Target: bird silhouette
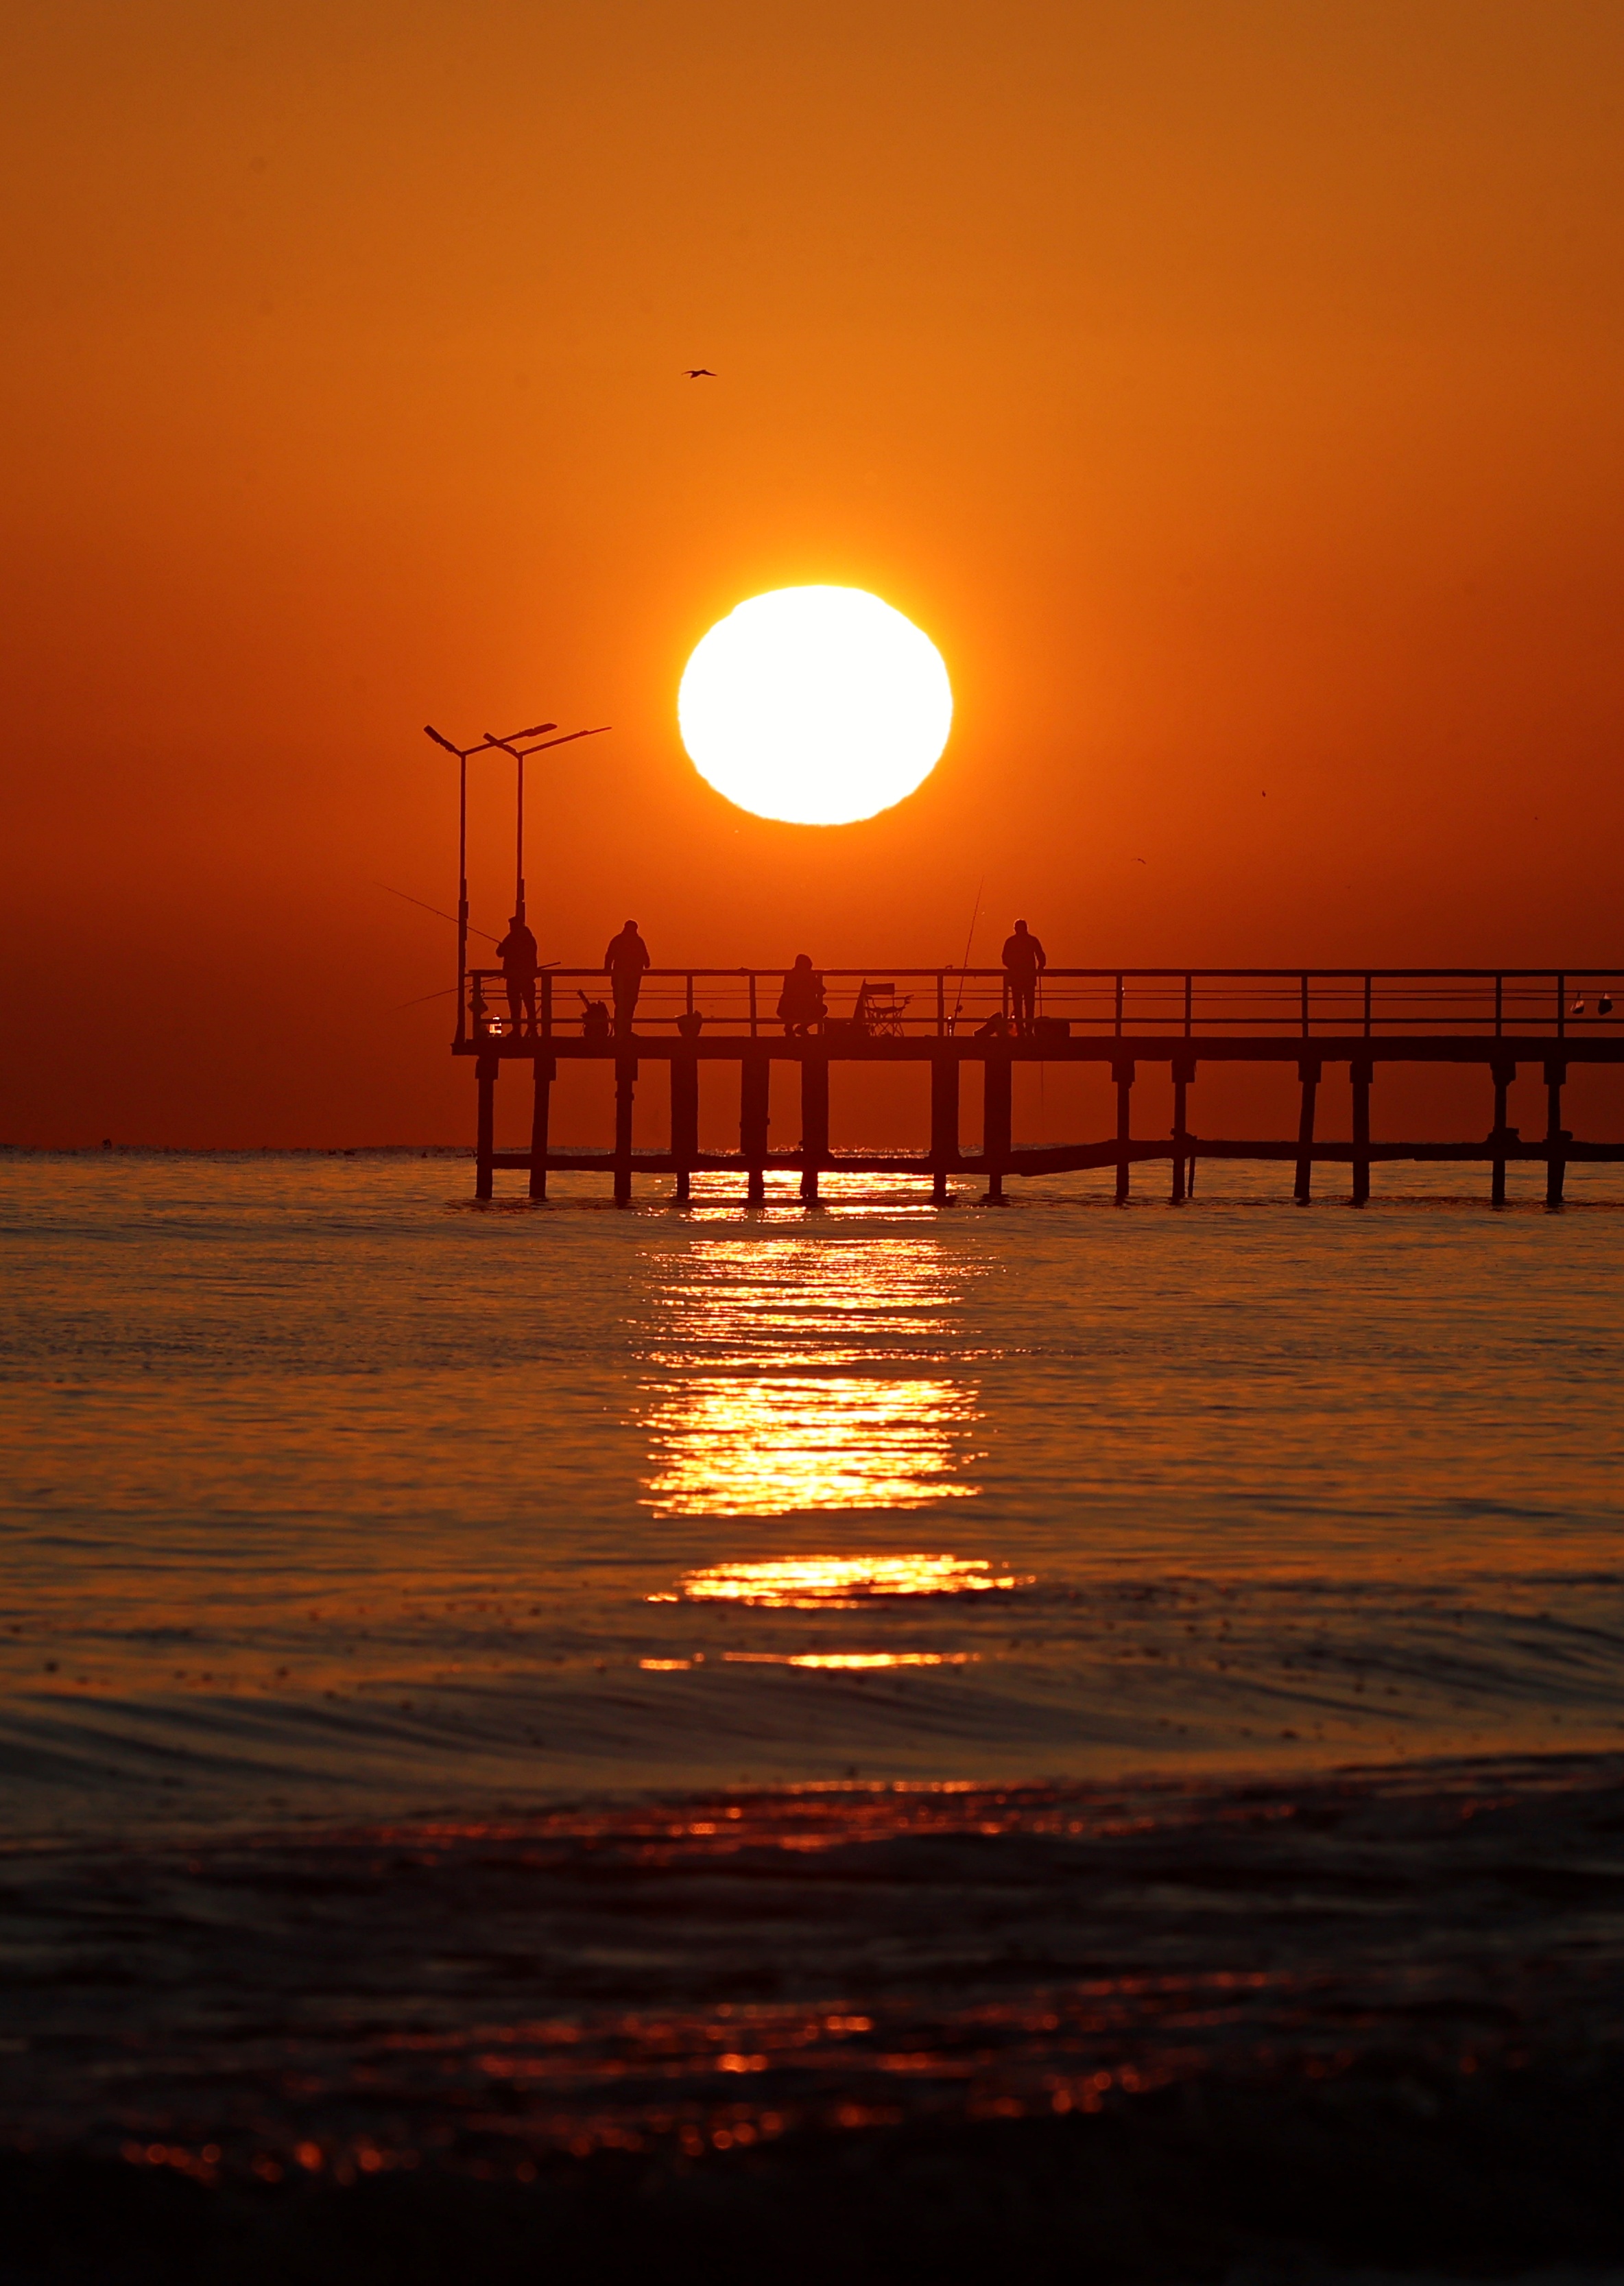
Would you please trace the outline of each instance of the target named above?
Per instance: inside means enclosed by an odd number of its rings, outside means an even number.
[[[709,368],[696,368],[694,369],[686,369],[684,376],[691,381],[702,377],[719,377]]]

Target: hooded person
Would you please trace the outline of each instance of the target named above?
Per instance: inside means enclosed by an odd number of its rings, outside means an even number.
[[[814,971],[810,956],[803,952],[797,956],[792,971],[786,974],[776,1012],[784,1023],[786,1035],[807,1035],[814,1025],[823,1021],[827,1013],[823,977]]]

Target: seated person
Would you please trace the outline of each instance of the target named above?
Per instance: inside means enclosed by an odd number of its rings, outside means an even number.
[[[813,970],[810,956],[803,953],[797,956],[792,970],[786,974],[776,1013],[784,1022],[786,1036],[808,1035],[815,1025],[823,1021],[827,1013],[823,979]]]

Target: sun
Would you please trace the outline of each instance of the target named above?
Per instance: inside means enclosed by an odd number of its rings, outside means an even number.
[[[929,775],[947,743],[954,703],[945,665],[931,639],[892,605],[861,589],[818,585],[769,592],[742,603],[708,631],[690,656],[680,686],[677,714],[684,746],[703,777],[730,801],[761,816],[802,824],[833,825],[864,820],[905,799]]]

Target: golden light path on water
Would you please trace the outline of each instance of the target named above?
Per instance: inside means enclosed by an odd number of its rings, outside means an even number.
[[[930,1240],[916,1236],[816,1241],[768,1236],[706,1241],[665,1257],[650,1299],[655,1336],[645,1356],[661,1376],[643,1386],[650,1460],[643,1499],[657,1514],[775,1516],[824,1510],[903,1510],[974,1496],[981,1487],[965,1473],[981,1411],[978,1384],[944,1368],[958,1363],[954,1337],[966,1273]]]
[[[974,1403],[954,1383],[938,1380],[895,1380],[854,1376],[746,1379],[733,1376],[698,1378],[658,1400],[647,1418],[656,1470],[647,1480],[646,1502],[657,1514],[771,1516],[816,1510],[912,1509],[928,1502],[974,1496],[979,1487],[957,1479],[958,1438],[975,1423]]]
[[[722,1655],[722,1664],[777,1666],[795,1668],[861,1672],[888,1668],[961,1666],[978,1662],[979,1652],[819,1652],[782,1653],[725,1651]],[[638,1664],[643,1670],[659,1672],[686,1671],[705,1661],[700,1658],[643,1658]]]
[[[879,1597],[950,1595],[1013,1589],[1030,1582],[1026,1577],[995,1573],[984,1559],[962,1559],[951,1555],[915,1553],[905,1555],[802,1557],[719,1565],[685,1575],[679,1586],[682,1598],[691,1601],[736,1602],[761,1607],[824,1610],[855,1608]],[[677,1601],[677,1593],[650,1596],[650,1601]]]
[[[957,1371],[965,1274],[930,1238],[891,1235],[839,1242],[765,1236],[704,1242],[671,1258],[653,1297],[658,1337],[648,1356],[662,1377],[644,1389],[650,1463],[643,1500],[658,1515],[765,1517],[846,1511],[907,1510],[974,1497],[981,1488],[966,1472],[981,1411],[978,1384]],[[648,1602],[729,1605],[790,1612],[844,1612],[903,1599],[970,1596],[1027,1584],[981,1560],[937,1550],[799,1555],[721,1561],[689,1573]],[[723,1652],[722,1664],[863,1674],[888,1668],[965,1667],[978,1656],[966,1651],[887,1651],[856,1646]],[[690,1666],[688,1658],[642,1660],[660,1671]]]

